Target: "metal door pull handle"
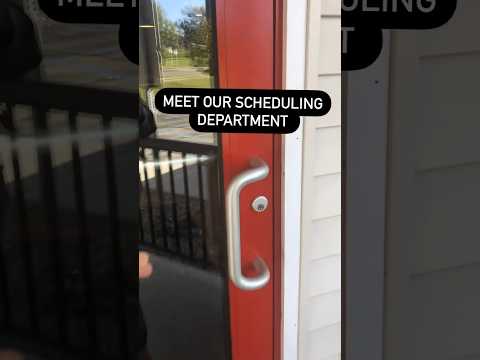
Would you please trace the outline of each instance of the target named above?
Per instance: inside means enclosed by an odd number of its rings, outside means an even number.
[[[264,260],[259,257],[255,260],[253,264],[260,274],[255,277],[245,277],[242,271],[241,237],[240,224],[240,195],[243,188],[252,183],[265,179],[269,173],[269,166],[262,160],[257,160],[252,163],[253,167],[237,175],[232,181],[227,190],[226,199],[226,213],[227,235],[228,257],[229,276],[233,283],[240,289],[250,291],[260,289],[267,285],[270,279],[270,272]]]

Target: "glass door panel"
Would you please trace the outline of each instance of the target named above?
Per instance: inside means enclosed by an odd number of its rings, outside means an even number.
[[[180,1],[166,0],[146,0],[141,10],[140,23],[140,50],[141,58],[140,81],[140,92],[144,101],[149,104],[154,113],[157,130],[154,137],[195,143],[215,144],[217,139],[214,134],[197,133],[191,129],[188,123],[188,116],[160,114],[153,109],[153,98],[157,90],[164,87],[207,88],[216,87],[216,63],[214,15],[213,1],[199,0]]]
[[[153,100],[155,93],[163,87],[212,87],[216,85],[214,29],[214,8],[209,0],[146,0],[140,10],[140,91],[142,103],[152,112],[156,127],[155,132],[141,140],[139,168],[140,178],[140,247],[149,254],[153,272],[151,276],[140,281],[140,298],[148,352],[151,359],[195,359],[230,360],[230,349],[228,311],[228,282],[226,272],[225,241],[223,220],[222,185],[216,134],[198,134],[190,128],[187,115],[167,115],[154,111]]]

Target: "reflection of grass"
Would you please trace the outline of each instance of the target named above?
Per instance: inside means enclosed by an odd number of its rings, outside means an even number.
[[[174,67],[172,68],[179,67],[191,67],[193,66],[192,61],[189,57],[172,57],[168,58],[164,58],[163,61],[163,65],[166,67]]]
[[[197,68],[197,72],[193,72],[193,74],[188,74],[184,77],[178,77],[164,78],[162,82],[162,86],[155,86],[152,84],[146,87],[139,87],[139,95],[142,100],[146,103],[146,92],[147,88],[161,89],[162,87],[167,88],[212,88],[212,76],[208,75],[208,70],[201,71]]]
[[[163,66],[166,68],[173,68],[196,67],[209,67],[209,58],[198,58],[192,59],[191,57],[183,56],[177,57],[163,57]]]
[[[211,78],[206,76],[204,77],[178,80],[174,79],[165,79],[164,82],[164,87],[177,88],[207,88],[211,87]]]
[[[183,79],[179,80],[173,79],[165,79],[163,83],[163,87],[168,88],[211,88],[212,84],[211,81],[212,81],[211,77],[204,76],[206,77],[202,77],[187,79]],[[140,87],[139,92],[140,97],[146,104],[146,89]],[[162,87],[153,87],[160,90]]]

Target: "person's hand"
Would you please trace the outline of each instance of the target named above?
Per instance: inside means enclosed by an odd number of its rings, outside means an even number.
[[[145,279],[151,276],[153,271],[153,267],[151,263],[150,264],[149,254],[145,252],[140,252],[139,255],[139,278],[141,279]]]

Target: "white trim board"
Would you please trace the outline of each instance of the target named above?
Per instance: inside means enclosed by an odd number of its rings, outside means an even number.
[[[298,331],[299,309],[300,263],[301,215],[302,185],[303,137],[303,118],[300,127],[295,133],[284,136],[284,165],[283,188],[284,199],[283,228],[283,283],[282,360],[298,360]],[[307,0],[285,0],[285,66],[284,70],[285,78],[285,88],[300,90],[305,88],[307,17]]]

